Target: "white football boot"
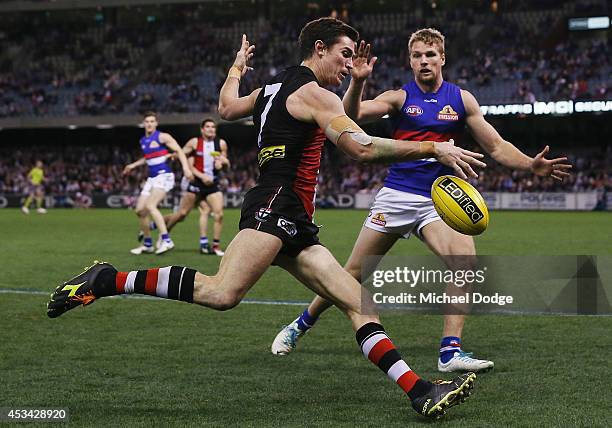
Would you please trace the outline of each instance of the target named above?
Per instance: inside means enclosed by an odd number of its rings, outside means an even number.
[[[163,240],[159,244],[156,251],[155,252],[156,255],[160,255],[174,248],[175,244],[171,241],[167,241]]]
[[[211,252],[211,254],[213,254],[220,257],[224,256],[225,252],[218,247],[212,247]]]
[[[29,214],[30,212],[29,208],[25,206],[23,206],[22,205],[21,210],[24,214]]]
[[[440,359],[438,359],[438,371],[443,372],[451,372],[455,371],[468,372],[477,372],[492,369],[494,366],[494,362],[487,360],[481,360],[472,357],[473,353],[460,351],[455,353],[453,357],[446,363],[442,363]]]
[[[41,207],[36,209],[37,213],[42,214],[46,214],[47,212],[48,211],[44,208]]]
[[[278,333],[273,342],[271,348],[271,352],[275,355],[286,355],[293,351],[296,348],[297,342],[306,332],[299,329],[297,323],[298,318],[286,326]]]
[[[151,246],[152,247],[148,247],[146,246],[142,245],[140,246],[130,250],[130,254],[131,253],[135,255],[147,254],[151,254],[155,252],[154,248]]]

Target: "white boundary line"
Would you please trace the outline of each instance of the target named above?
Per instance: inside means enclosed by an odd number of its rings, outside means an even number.
[[[308,306],[311,302],[293,301],[280,301],[268,300],[246,299],[241,302],[241,304],[270,305],[279,306],[281,305],[298,306]],[[44,295],[48,296],[52,293],[38,290],[3,289],[0,289],[0,294],[34,295]],[[160,300],[160,298],[153,296],[133,294],[135,295],[129,295],[109,296],[113,298],[134,298],[143,299]]]
[[[475,312],[472,316],[481,315],[544,315],[567,316],[607,317],[611,317],[612,314],[603,314],[583,315],[560,312],[530,311],[500,309],[487,312]],[[311,302],[299,301],[283,301],[247,299],[241,301],[241,304],[265,305],[274,306],[308,306]],[[0,288],[0,294],[33,295],[45,295],[49,296],[51,293],[38,290],[31,290],[9,289]],[[161,300],[158,297],[138,294],[122,294],[124,295],[108,296],[111,298],[117,298],[121,299],[128,298],[132,298],[154,300]],[[421,313],[426,315],[431,313],[426,313],[427,308],[419,309],[420,308],[404,309],[393,307],[387,307],[382,310],[387,311],[397,309],[398,312],[402,311],[406,313],[415,314]]]

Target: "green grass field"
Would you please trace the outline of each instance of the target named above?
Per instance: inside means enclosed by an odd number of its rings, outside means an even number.
[[[329,311],[290,357],[278,358],[269,353],[269,345],[280,327],[297,316],[302,306],[244,304],[224,314],[182,303],[148,299],[107,299],[52,320],[44,313],[48,295],[6,292],[12,290],[37,290],[50,293],[54,287],[97,259],[109,261],[122,270],[177,264],[195,267],[205,273],[214,273],[220,259],[197,254],[198,236],[195,214],[172,233],[178,248],[163,256],[133,256],[127,251],[135,245],[136,218],[131,212],[120,210],[52,210],[46,215],[23,216],[18,210],[0,209],[0,290],[0,407],[69,407],[71,424],[78,426],[375,426],[380,427],[429,425],[477,427],[500,426],[612,426],[610,344],[612,317],[544,316],[474,316],[468,320],[464,334],[466,349],[496,361],[496,370],[479,376],[474,394],[466,404],[452,410],[443,421],[433,422],[417,416],[399,389],[361,355],[348,322],[337,310]],[[555,213],[493,212],[489,231],[476,240],[480,254],[523,255],[612,254],[612,216],[608,213]],[[438,377],[435,366],[442,325],[441,316],[385,313],[381,320],[411,367],[423,376]],[[318,211],[317,222],[322,223],[321,238],[342,263],[346,260],[366,211]],[[252,290],[248,299],[305,302],[313,295],[284,272],[274,266]],[[415,239],[397,244],[391,254],[426,254],[428,250]],[[229,210],[226,216],[225,244],[236,233],[239,211]]]

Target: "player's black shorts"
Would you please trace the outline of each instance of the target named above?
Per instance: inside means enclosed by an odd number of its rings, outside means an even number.
[[[183,191],[186,191],[195,194],[200,198],[204,199],[211,194],[215,193],[220,191],[216,182],[212,185],[205,185],[200,179],[196,178],[191,181],[186,180],[188,179],[183,178],[181,185]]]
[[[300,199],[289,186],[266,187],[256,186],[246,193],[242,207],[239,229],[256,229],[274,235],[281,239],[283,243],[280,253],[294,258],[304,249],[313,245],[320,245],[318,237],[318,228],[309,218]]]

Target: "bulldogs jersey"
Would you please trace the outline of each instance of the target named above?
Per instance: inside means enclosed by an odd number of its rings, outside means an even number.
[[[149,177],[155,177],[164,173],[171,173],[172,169],[168,166],[166,155],[169,153],[165,145],[159,139],[160,132],[157,130],[149,136],[144,136],[140,139],[140,143],[148,168],[148,173]]]
[[[414,80],[402,87],[407,95],[401,110],[392,117],[393,133],[393,138],[399,140],[428,141],[435,141],[440,142],[455,139],[455,144],[459,144],[465,127],[465,110],[459,87],[445,81],[436,93],[423,93]],[[455,170],[442,164],[433,158],[402,162],[391,165],[384,183],[385,187],[431,198],[431,186],[437,177],[447,174],[453,174]]]

